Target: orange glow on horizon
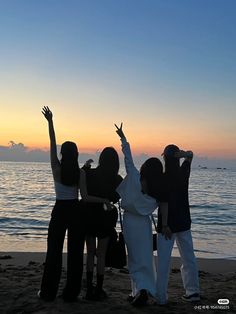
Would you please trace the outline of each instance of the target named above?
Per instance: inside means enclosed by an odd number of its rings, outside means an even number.
[[[132,116],[131,113],[127,114],[126,120],[123,119],[124,113],[117,112],[115,120],[111,114],[103,115],[98,113],[91,117],[91,112],[87,112],[83,111],[83,117],[76,115],[72,115],[70,111],[62,111],[56,106],[54,123],[58,146],[67,140],[74,141],[77,145],[81,153],[93,154],[107,146],[112,146],[121,153],[120,140],[115,132],[113,121],[119,124],[119,120],[124,122],[124,130],[132,149],[134,155],[146,154],[150,156],[160,156],[165,146],[171,143],[173,143],[185,150],[192,150],[196,156],[206,156],[210,158],[218,158],[235,159],[236,153],[235,139],[234,134],[225,133],[213,124],[202,121],[197,123],[190,120],[185,121],[173,119],[166,119],[166,117],[159,117],[159,121],[154,115],[146,117]],[[13,141],[17,144],[22,142],[26,148],[30,150],[40,149],[44,151],[49,151],[49,143],[47,123],[40,112],[41,105],[33,106],[28,105],[19,113],[18,111],[11,113],[5,108],[3,114],[4,118],[1,125],[1,132],[0,145],[5,146],[10,146],[9,141]]]
[[[189,149],[193,150],[194,154],[199,157],[219,158],[228,159],[235,159],[235,155],[230,148],[224,147],[216,148],[210,147],[206,145],[192,145],[192,147],[189,145],[185,145],[181,146],[180,144],[175,142],[180,147],[185,150]],[[93,141],[94,146],[71,139],[69,139],[74,141],[77,145],[80,153],[94,154],[101,151],[104,147],[108,146],[112,146],[117,150],[119,154],[122,154],[121,150],[120,141],[115,141],[113,138],[113,141]],[[154,146],[154,145],[147,143],[130,143],[133,155],[137,155],[146,154],[149,156],[161,156],[161,155],[166,144],[162,145],[158,144]],[[16,141],[15,144],[23,143],[28,151],[35,150],[41,150],[49,153],[49,143],[41,142],[36,143]],[[0,143],[0,146],[10,147],[10,142],[11,141]],[[60,145],[64,142],[62,141],[57,143]],[[169,141],[168,143],[173,143]]]

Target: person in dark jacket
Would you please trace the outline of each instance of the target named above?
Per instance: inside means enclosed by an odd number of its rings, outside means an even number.
[[[159,304],[165,304],[168,298],[167,291],[171,254],[175,240],[182,260],[181,273],[183,283],[186,293],[182,298],[187,301],[200,301],[199,288],[199,283],[197,266],[193,246],[191,231],[191,221],[188,190],[189,186],[189,180],[193,155],[192,151],[182,151],[175,145],[171,144],[165,147],[163,154],[165,165],[165,185],[166,193],[168,196],[168,211],[166,223],[164,226],[162,214],[159,210],[158,217],[158,241],[157,245],[158,249],[157,268],[157,296]],[[180,158],[184,158],[184,162],[180,165]],[[165,234],[169,234],[168,238]]]

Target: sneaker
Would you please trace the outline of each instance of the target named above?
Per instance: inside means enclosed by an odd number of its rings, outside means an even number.
[[[188,295],[184,295],[183,294],[182,299],[188,302],[193,302],[200,301],[200,295],[198,293],[194,293],[194,294],[187,296]]]
[[[147,305],[148,298],[148,294],[146,290],[145,289],[141,289],[137,295],[136,295],[134,299],[131,303],[133,306],[139,307]]]

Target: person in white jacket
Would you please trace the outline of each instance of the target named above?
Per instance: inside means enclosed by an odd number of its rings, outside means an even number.
[[[156,297],[156,285],[155,268],[153,258],[153,248],[152,225],[150,216],[157,207],[159,202],[163,196],[161,191],[162,183],[163,167],[161,161],[157,158],[150,158],[141,166],[140,173],[137,169],[134,164],[129,144],[123,132],[121,123],[120,127],[116,126],[116,132],[120,137],[122,144],[122,149],[125,159],[126,176],[116,190],[121,197],[121,206],[124,210],[123,225],[124,238],[127,246],[128,256],[128,267],[131,278],[132,293],[128,299],[133,306],[142,306],[147,304],[149,294]],[[168,208],[167,203],[162,202],[161,207],[163,214],[163,219],[166,219],[166,212]]]

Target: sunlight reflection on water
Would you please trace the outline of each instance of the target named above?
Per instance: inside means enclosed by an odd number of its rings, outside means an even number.
[[[48,163],[26,163],[0,162],[0,234],[1,238],[0,251],[45,251],[46,245],[47,228],[55,198],[54,193],[54,189],[50,166]],[[236,198],[236,171],[216,169],[193,169],[190,180],[190,188],[189,192],[193,225],[192,226],[193,235],[196,251],[196,255],[202,257],[231,257],[235,258],[236,246],[235,242],[236,236],[236,222],[235,218]],[[124,175],[124,168],[122,168],[120,173]],[[178,255],[176,248],[173,255]]]

